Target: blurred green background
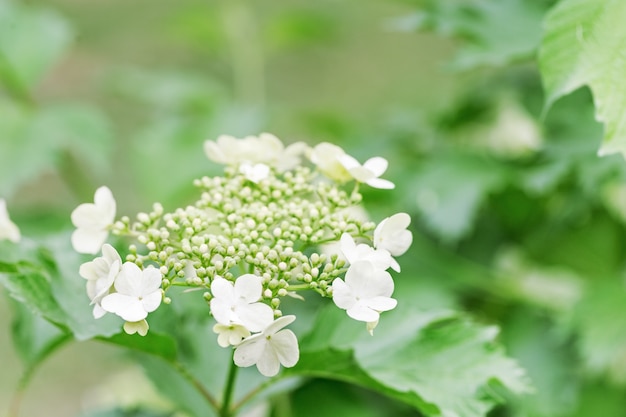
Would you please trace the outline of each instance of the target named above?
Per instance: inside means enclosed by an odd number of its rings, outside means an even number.
[[[34,238],[71,228],[69,212],[81,202],[89,201],[98,185],[108,185],[116,197],[120,216],[147,209],[158,200],[169,210],[194,200],[193,178],[221,172],[202,153],[202,142],[224,133],[239,136],[267,131],[288,142],[335,142],[360,160],[380,154],[391,162],[386,177],[398,185],[394,192],[365,191],[366,207],[375,222],[398,210],[411,213],[415,245],[404,258],[396,290],[421,309],[456,308],[484,324],[499,324],[507,351],[527,369],[537,392],[493,410],[491,416],[584,416],[623,417],[626,413],[626,293],[624,284],[626,199],[624,160],[619,156],[596,157],[603,128],[594,121],[590,93],[581,90],[557,102],[547,114],[542,114],[544,98],[535,57],[541,34],[541,21],[552,0],[382,1],[371,0],[261,1],[50,0],[11,2],[0,0],[0,51],[24,65],[11,74],[2,66],[0,97],[0,197],[6,198],[11,216],[25,235]],[[98,397],[119,405],[153,401],[155,397],[141,371],[118,349],[91,342],[75,343],[54,355],[37,373],[23,400],[22,416],[75,416],[94,407]],[[2,372],[0,376],[0,404],[7,404],[21,368],[9,336],[12,317],[7,296],[0,298]],[[369,411],[374,415],[416,415],[401,407]],[[323,394],[338,387],[313,382],[310,392]],[[312,399],[300,390],[294,395],[304,403]]]

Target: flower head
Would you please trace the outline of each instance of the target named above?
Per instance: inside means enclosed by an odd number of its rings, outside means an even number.
[[[268,325],[273,319],[273,310],[267,305],[258,301],[261,299],[263,289],[261,277],[251,274],[246,274],[237,278],[234,284],[224,278],[216,277],[211,284],[211,290],[213,297],[210,302],[210,308],[213,315],[218,323],[228,326],[232,324],[239,324],[243,326],[251,332],[256,332],[260,331]]]
[[[394,289],[394,283],[388,272],[374,267],[370,262],[360,261],[351,265],[345,276],[345,282],[338,277],[332,282],[333,300],[338,307],[347,311],[348,316],[356,320],[368,323],[378,322],[380,312],[390,310],[396,307],[397,301],[390,297]]]
[[[87,280],[86,291],[93,305],[93,314],[96,319],[102,317],[106,312],[101,306],[101,302],[104,297],[108,295],[122,267],[122,260],[116,250],[109,244],[102,245],[102,252],[103,256],[81,265],[78,273]]]
[[[300,156],[306,148],[305,144],[300,142],[292,144],[285,148],[282,142],[274,135],[267,133],[263,133],[258,136],[249,136],[239,139],[229,135],[220,135],[216,141],[205,140],[204,149],[208,159],[221,164],[238,166],[245,163],[252,165],[259,163],[274,167],[280,172],[292,169],[300,163]]]
[[[295,320],[294,315],[280,317],[268,326],[260,333],[251,336],[247,338],[237,346],[234,355],[234,361],[237,366],[244,367],[255,365],[261,374],[268,377],[275,376],[279,372],[281,363],[284,367],[292,367],[298,362],[299,356],[299,349],[297,339],[294,333],[290,330],[281,330]]]
[[[338,146],[326,142],[322,142],[314,147],[309,153],[309,158],[313,164],[317,166],[318,170],[331,179],[342,183],[348,181],[352,178],[350,174],[340,162],[339,158],[346,155],[343,149]]]
[[[122,265],[122,270],[114,282],[114,287],[117,292],[107,295],[101,300],[101,305],[104,310],[116,314],[128,322],[138,322],[146,318],[149,313],[157,309],[162,300],[162,292],[160,288],[162,279],[161,274],[158,269],[150,266],[142,270],[135,264],[131,262],[127,262]]]
[[[16,243],[20,240],[21,236],[19,228],[10,220],[8,212],[6,207],[6,203],[4,199],[0,199],[0,240],[7,239],[11,241]]]
[[[387,180],[379,178],[387,169],[388,163],[386,159],[379,157],[370,158],[362,165],[354,158],[351,156],[346,154],[338,157],[338,159],[342,166],[348,171],[352,178],[353,178],[359,182],[364,183],[374,188],[385,189],[392,189],[396,186],[391,182]]]
[[[409,215],[405,213],[398,213],[381,221],[374,231],[374,246],[378,249],[384,249],[394,256],[399,256],[405,253],[412,243],[412,233],[407,229],[411,220]]]
[[[94,254],[98,252],[107,238],[109,233],[108,228],[112,225],[115,218],[116,210],[116,202],[109,188],[104,186],[97,189],[94,196],[94,203],[85,203],[80,205],[72,212],[71,217],[72,222],[77,229],[73,233],[71,238],[72,244],[75,250],[80,253],[85,253]]]

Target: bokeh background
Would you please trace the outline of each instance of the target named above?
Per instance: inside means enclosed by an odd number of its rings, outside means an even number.
[[[169,209],[194,201],[193,178],[221,171],[204,157],[202,143],[223,133],[239,136],[270,131],[286,142],[334,142],[362,161],[377,154],[391,161],[386,177],[398,185],[393,192],[366,190],[366,207],[374,221],[399,210],[412,214],[415,244],[402,261],[404,283],[398,284],[420,308],[451,308],[466,312],[479,322],[500,325],[506,350],[527,369],[537,392],[530,397],[514,398],[492,412],[492,416],[583,416],[624,417],[626,411],[626,289],[624,285],[626,197],[624,160],[619,156],[596,157],[603,128],[594,121],[590,93],[581,90],[561,100],[546,113],[536,58],[544,12],[555,2],[546,0],[398,1],[360,0],[279,1],[224,0],[136,1],[107,0],[0,0],[0,51],[25,56],[16,80],[4,74],[0,94],[0,197],[6,197],[11,217],[31,239],[70,229],[69,212],[80,203],[91,200],[96,187],[107,184],[117,198],[119,215],[146,210],[157,200]],[[146,402],[167,411],[167,400],[160,400],[138,366],[119,349],[93,342],[80,342],[58,351],[38,370],[23,400],[22,416],[75,417],[106,404],[127,407]],[[0,297],[0,404],[7,404],[22,368],[11,340],[13,301]],[[416,415],[404,408],[373,408],[370,415]],[[308,392],[324,394],[342,387],[313,382]],[[295,397],[306,405],[306,393],[299,390]]]

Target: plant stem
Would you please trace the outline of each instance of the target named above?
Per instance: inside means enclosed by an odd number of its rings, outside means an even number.
[[[206,389],[202,383],[197,379],[179,362],[170,362],[172,365],[180,374],[182,376],[193,385],[196,389],[207,401],[216,411],[220,411],[220,405],[210,392]]]
[[[220,412],[220,417],[230,417],[234,415],[232,410],[230,406],[232,399],[237,372],[239,368],[232,360],[230,368],[227,377],[227,379],[223,397],[222,406]]]

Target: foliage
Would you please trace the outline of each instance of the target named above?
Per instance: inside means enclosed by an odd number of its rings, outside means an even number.
[[[411,213],[414,243],[402,259],[394,295],[402,307],[383,316],[372,337],[335,309],[325,309],[315,301],[290,301],[298,316],[294,330],[302,335],[300,363],[269,380],[243,368],[234,387],[234,410],[257,415],[436,416],[622,417],[626,385],[624,314],[626,291],[624,284],[626,203],[623,123],[625,87],[623,57],[625,7],[619,0],[491,0],[451,1],[411,0],[383,6],[365,1],[356,6],[329,1],[264,7],[251,1],[215,2],[205,9],[186,1],[174,6],[156,2],[150,12],[158,31],[136,25],[137,17],[148,12],[138,5],[121,11],[113,5],[93,5],[91,11],[69,1],[23,2],[0,0],[0,192],[24,237],[19,244],[0,241],[0,282],[12,310],[11,338],[25,370],[14,397],[20,399],[44,362],[64,345],[91,339],[117,347],[140,365],[170,408],[154,411],[141,402],[81,413],[85,416],[212,416],[229,370],[230,352],[216,346],[203,300],[174,304],[152,313],[147,337],[121,335],[120,323],[110,316],[94,322],[78,269],[88,259],[71,251],[69,213],[78,203],[90,200],[96,187],[108,183],[125,201],[120,212],[143,210],[157,199],[168,209],[192,202],[192,179],[217,170],[199,151],[202,141],[226,132],[236,136],[271,131],[288,140],[334,141],[359,158],[377,154],[390,160],[389,177],[398,187],[393,191],[362,190],[371,219],[380,219],[393,210]],[[99,78],[87,75],[94,67],[80,68],[86,55],[103,65]],[[120,25],[102,24],[93,16],[112,13]],[[376,35],[383,26],[394,48]],[[419,43],[403,44],[410,37],[430,46],[418,51]]]

